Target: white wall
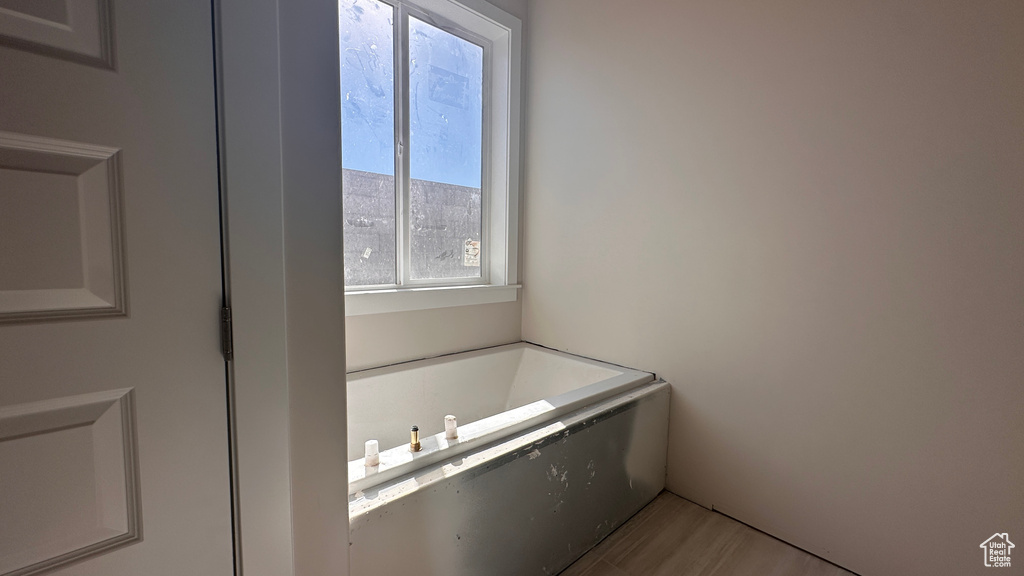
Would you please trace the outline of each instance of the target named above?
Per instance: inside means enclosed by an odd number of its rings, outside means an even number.
[[[451,353],[516,342],[521,339],[521,299],[514,302],[346,317],[347,370],[351,371]]]
[[[515,342],[521,340],[521,314],[522,302],[521,298],[516,302],[348,317],[346,323],[347,371],[357,370],[467,350]],[[491,4],[518,18],[525,23],[527,19],[527,0],[489,0]],[[524,26],[524,41],[529,36]],[[522,82],[524,95],[526,82]]]
[[[295,576],[348,575],[347,458],[345,357],[337,352],[344,347],[344,290],[342,260],[342,218],[340,150],[340,66],[338,49],[337,3],[320,1],[279,3],[284,234],[286,273],[291,492]]]
[[[546,0],[529,5],[523,336],[530,341],[656,372],[673,384],[668,487],[867,576],[981,572],[980,543],[998,530],[1024,539],[1024,122],[1024,3],[1017,1],[682,1]]]

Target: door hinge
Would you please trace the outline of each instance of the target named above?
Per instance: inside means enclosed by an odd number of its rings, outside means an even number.
[[[222,353],[226,361],[231,361],[233,358],[233,338],[231,307],[223,307],[221,310],[221,337]]]

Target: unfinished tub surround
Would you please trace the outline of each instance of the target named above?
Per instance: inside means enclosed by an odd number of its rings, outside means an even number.
[[[664,486],[668,424],[669,385],[649,374],[522,343],[361,372],[349,375],[350,430],[349,435],[349,504],[352,574],[365,575],[414,571],[418,574],[556,574],[654,498]],[[379,466],[368,466],[364,456],[367,440],[379,441]],[[421,451],[412,452],[408,437],[410,423],[417,422]],[[455,426],[454,417],[468,423]],[[404,543],[398,552],[393,542]]]

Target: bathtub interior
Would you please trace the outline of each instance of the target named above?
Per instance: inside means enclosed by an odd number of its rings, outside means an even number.
[[[348,375],[348,408],[349,433],[348,460],[362,459],[365,440],[377,439],[381,451],[408,444],[410,425],[418,425],[422,437],[444,432],[444,415],[454,414],[462,425],[545,399],[556,397],[633,371],[602,363],[551,351],[525,343],[519,343],[479,351],[353,373]]]

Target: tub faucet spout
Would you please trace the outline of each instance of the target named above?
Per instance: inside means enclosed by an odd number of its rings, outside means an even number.
[[[417,425],[412,425],[410,435],[411,435],[410,446],[410,451],[417,452],[421,450],[421,444],[419,440],[419,430]]]

